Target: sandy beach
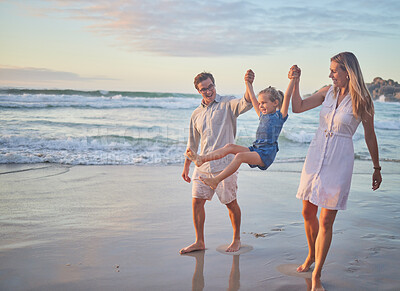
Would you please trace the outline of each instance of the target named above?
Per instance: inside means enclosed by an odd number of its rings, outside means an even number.
[[[217,248],[230,242],[232,234],[226,208],[215,198],[206,205],[206,221],[205,230],[207,250],[186,255],[179,255],[178,250],[194,241],[191,207],[191,185],[181,180],[181,166],[72,166],[56,164],[0,164],[0,290],[307,290],[308,277],[289,272],[305,259],[307,252],[300,201],[295,199],[302,163],[276,163],[267,171],[252,170],[245,166],[240,169],[238,199],[242,212],[242,243],[249,247],[248,251],[236,256],[221,253]],[[383,185],[376,193],[371,190],[371,162],[357,160],[355,166],[352,187],[347,210],[339,212],[334,227],[334,237],[322,276],[326,290],[399,290],[400,232],[400,171],[397,163],[382,162]]]

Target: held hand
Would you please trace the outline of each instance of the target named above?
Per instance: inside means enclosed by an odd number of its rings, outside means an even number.
[[[372,188],[374,191],[378,189],[379,188],[382,181],[382,179],[381,172],[379,170],[375,170],[372,177]]]
[[[301,74],[301,70],[297,65],[293,65],[290,69],[288,74],[288,78],[290,79],[299,78]]]
[[[300,73],[301,70],[300,69],[297,65],[293,65],[290,69],[292,71],[298,71]]]
[[[248,83],[252,84],[255,78],[255,76],[254,72],[251,69],[247,70],[247,71],[245,75],[245,82],[250,82]]]

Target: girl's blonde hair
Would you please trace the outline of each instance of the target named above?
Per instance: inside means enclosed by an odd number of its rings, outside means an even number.
[[[279,102],[278,106],[279,110],[281,108],[284,97],[283,91],[277,90],[273,87],[269,86],[268,88],[262,90],[257,94],[259,95],[264,94],[268,96],[271,102],[273,102],[276,100],[280,101]]]
[[[357,118],[361,118],[365,113],[372,116],[374,113],[374,106],[371,95],[365,84],[361,70],[358,61],[356,57],[353,53],[349,52],[342,52],[332,57],[331,61],[339,64],[342,69],[348,73],[349,83],[349,90],[351,97],[352,101],[353,115]],[[337,96],[338,88],[334,88],[335,97]]]

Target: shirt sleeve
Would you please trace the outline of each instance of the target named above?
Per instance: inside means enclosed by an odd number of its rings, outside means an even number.
[[[190,118],[189,136],[187,146],[187,148],[189,148],[196,153],[197,153],[199,145],[200,139],[200,135],[195,126],[195,121],[194,123],[193,115],[191,119]]]
[[[235,98],[229,101],[231,109],[234,115],[237,117],[241,114],[246,112],[252,108],[253,107],[251,102],[247,102],[245,98],[246,97],[243,97],[239,99],[237,98]]]

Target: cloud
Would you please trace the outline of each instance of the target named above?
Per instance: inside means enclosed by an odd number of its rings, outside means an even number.
[[[45,83],[59,81],[84,82],[99,80],[113,80],[113,79],[101,77],[83,77],[77,74],[69,72],[57,71],[47,69],[43,68],[19,67],[5,66],[0,66],[0,81],[10,81],[14,82],[18,81],[29,82],[43,82]]]
[[[224,0],[202,1],[178,0],[154,0],[150,1],[136,0],[80,0],[48,1],[48,16],[54,16],[54,12],[69,19],[84,21],[87,29],[100,36],[114,39],[119,45],[127,50],[145,52],[158,55],[177,56],[190,56],[263,55],[278,51],[348,40],[356,41],[363,40],[367,37],[382,38],[400,38],[400,6],[399,1],[389,0],[379,1],[305,1],[301,2],[290,0],[280,3],[280,1],[230,1]]]

